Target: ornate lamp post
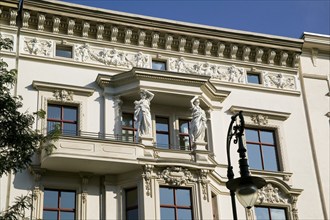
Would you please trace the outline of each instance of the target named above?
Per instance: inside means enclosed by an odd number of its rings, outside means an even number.
[[[230,125],[228,129],[227,138],[227,156],[228,164],[227,173],[228,181],[226,184],[226,186],[230,191],[233,213],[233,218],[236,220],[237,218],[237,214],[235,198],[235,192],[239,201],[245,208],[251,208],[255,203],[258,197],[258,189],[262,188],[266,183],[265,179],[258,177],[254,177],[250,175],[248,162],[246,156],[246,149],[244,146],[242,137],[244,132],[244,124],[245,126],[243,115],[241,110],[240,112],[231,117],[231,121]],[[240,159],[239,160],[240,178],[234,178],[233,168],[231,164],[230,153],[230,148],[231,142],[233,137],[235,137],[234,142],[236,144],[238,143],[238,151]],[[237,121],[237,117],[239,118],[239,122]]]

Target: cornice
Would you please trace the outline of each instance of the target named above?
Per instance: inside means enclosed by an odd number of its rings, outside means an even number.
[[[206,58],[211,57],[235,61],[243,61],[251,63],[292,68],[297,69],[299,57],[303,40],[259,34],[250,32],[237,31],[201,25],[192,24],[123,13],[65,3],[60,1],[40,0],[26,0],[24,8],[23,25],[22,32],[27,31],[33,31],[37,33],[44,33],[48,32],[56,36],[63,36],[75,37],[83,41],[90,39],[99,42],[108,42],[126,45],[138,46],[141,48],[151,48],[158,52],[167,51],[174,51],[179,52],[184,55],[195,54]],[[4,3],[0,3],[3,7],[2,19],[6,25],[15,26],[16,24],[15,8],[8,4],[15,2],[12,0],[5,0]]]
[[[292,113],[283,112],[268,110],[252,108],[237,106],[233,106],[228,110],[234,114],[238,113],[239,111],[243,111],[245,116],[252,116],[256,114],[260,114],[266,116],[270,119],[274,119],[284,121],[288,119],[291,114]]]

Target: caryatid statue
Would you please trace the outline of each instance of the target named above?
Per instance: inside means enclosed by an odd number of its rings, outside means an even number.
[[[135,124],[135,128],[137,128],[136,138],[137,140],[142,136],[152,136],[152,123],[150,109],[150,103],[154,96],[154,94],[147,90],[141,90],[140,93],[140,100],[136,101],[134,101],[135,106],[134,117]]]
[[[206,118],[205,112],[200,106],[200,101],[198,96],[196,96],[192,99],[191,100],[192,118],[190,126],[190,131],[191,139],[192,143],[201,142],[205,142],[205,134],[207,125],[206,123],[207,119]]]

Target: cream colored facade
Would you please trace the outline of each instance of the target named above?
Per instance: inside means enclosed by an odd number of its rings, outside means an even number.
[[[0,2],[0,31],[2,36],[12,38],[15,50],[11,51],[1,51],[1,55],[10,66],[18,69],[18,79],[15,91],[24,98],[24,111],[33,112],[42,109],[46,110],[50,104],[61,106],[75,106],[78,111],[77,136],[60,136],[53,151],[36,155],[30,169],[21,173],[2,177],[0,181],[0,210],[5,210],[17,195],[33,193],[33,210],[26,215],[34,219],[42,219],[45,199],[44,189],[72,190],[76,193],[75,212],[76,219],[126,219],[127,189],[138,188],[138,219],[160,219],[160,187],[182,188],[191,190],[192,219],[232,219],[232,213],[229,192],[225,185],[227,181],[226,134],[232,115],[243,110],[247,128],[274,131],[278,171],[251,169],[251,174],[265,178],[268,184],[259,193],[258,207],[284,208],[287,219],[329,219],[329,36],[305,33],[302,39],[296,39],[211,27],[123,13],[48,0],[30,0],[25,2],[22,27],[19,33],[16,23],[17,5],[15,0],[5,0]],[[170,146],[179,146],[180,128],[179,121],[191,119],[190,100],[195,96],[201,96],[201,106],[207,113],[207,138],[204,143],[196,143],[191,150],[165,149],[157,147],[156,119],[163,116],[168,120]],[[134,100],[139,100],[139,92],[144,88],[156,94],[151,102],[153,138],[144,138],[138,143],[121,140],[123,113],[134,113]],[[256,219],[255,209],[246,210],[237,202],[239,219]],[[72,48],[72,59],[56,55],[57,48]],[[236,146],[232,145],[231,154],[236,176],[239,177],[237,159]],[[35,126],[44,133],[47,129],[47,119],[38,119]],[[156,70],[152,68],[153,61],[166,63],[166,70]],[[247,80],[250,75],[259,77],[260,83],[252,83]]]

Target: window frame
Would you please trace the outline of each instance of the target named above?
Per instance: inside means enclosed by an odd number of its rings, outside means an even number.
[[[246,130],[252,130],[257,131],[258,135],[258,142],[248,141],[245,134],[245,141],[247,152],[248,150],[248,144],[258,145],[258,151],[260,155],[262,169],[259,169],[251,167],[250,162],[248,157],[248,160],[250,168],[250,169],[259,170],[257,171],[276,172],[280,172],[283,170],[280,162],[279,155],[280,154],[278,141],[277,140],[277,130],[275,129],[261,127],[255,128],[257,127],[249,127],[245,128],[245,133],[246,135]],[[277,170],[271,170],[265,169],[264,153],[263,152],[262,146],[274,147],[275,156],[276,158],[275,159]],[[272,132],[273,136],[273,139],[274,143],[272,144],[264,142],[261,141],[261,138],[260,133],[263,131],[268,132]]]
[[[180,148],[180,150],[187,150],[191,150],[191,141],[189,132],[190,130],[190,125],[191,119],[187,119],[179,118],[178,121],[178,135],[179,139],[178,140],[178,144]],[[180,142],[181,138],[182,137],[188,137],[189,143],[189,145],[188,149],[186,149],[186,147],[185,146],[181,146],[181,140]],[[188,124],[188,133],[185,133],[181,131],[181,125],[180,127],[181,122],[187,122]]]
[[[260,73],[256,72],[249,72],[249,70],[246,74],[246,82],[251,85],[251,84],[254,85],[262,85],[262,75]],[[258,78],[258,83],[250,82],[249,81],[249,76],[257,76]]]
[[[58,192],[57,205],[58,206],[57,208],[53,208],[45,207],[45,202],[46,198],[44,195],[43,201],[42,216],[44,216],[44,211],[52,211],[57,213],[57,219],[59,220],[60,218],[60,213],[63,212],[67,212],[74,213],[74,219],[78,218],[77,217],[77,203],[78,205],[77,198],[77,191],[75,190],[68,190],[49,188],[44,188],[43,192],[45,196],[45,191],[54,191]],[[74,194],[74,204],[73,209],[65,208],[61,208],[60,206],[61,196],[61,192],[73,192]]]
[[[165,116],[157,116],[156,114],[155,119],[155,135],[156,143],[156,147],[160,149],[170,149],[172,148],[171,143],[171,131],[170,122],[170,118]],[[157,130],[157,119],[166,119],[167,121],[167,125],[168,129],[167,131],[163,131]],[[167,135],[168,142],[168,146],[163,146],[158,144],[157,139],[157,134]]]
[[[73,47],[72,45],[56,44],[55,49],[55,57],[59,57],[69,59],[73,59]],[[58,51],[71,52],[71,56],[60,56],[58,53]]]
[[[121,115],[122,119],[123,119],[124,115],[130,115],[131,117],[131,119],[133,123],[132,122],[132,127],[127,126],[123,126],[123,124],[121,124],[121,130],[122,140],[124,137],[123,133],[124,129],[126,131],[133,131],[133,139],[131,140],[135,141],[136,139],[136,135],[137,129],[135,127],[134,113],[126,112],[122,112]],[[121,121],[123,122],[123,120]]]
[[[152,59],[151,65],[151,69],[161,71],[166,71],[167,69],[167,62],[162,60],[156,60]],[[163,64],[164,64],[164,69],[154,69],[153,66],[154,63]]]
[[[191,212],[191,216],[193,220],[194,218],[194,203],[192,194],[193,189],[189,187],[174,187],[167,185],[160,185],[159,188],[159,196],[160,220],[161,218],[161,208],[173,208],[175,211],[175,220],[178,220],[178,209],[183,209],[192,211]],[[177,199],[176,194],[176,190],[179,190],[177,189],[182,189],[189,190],[189,193],[190,207],[186,206],[181,206],[176,204]],[[173,205],[165,204],[161,204],[161,188],[173,189]]]
[[[271,211],[271,209],[279,209],[284,210],[285,217],[286,218],[282,220],[288,220],[289,218],[288,208],[287,207],[277,206],[261,206],[255,205],[254,212],[255,218],[257,220],[256,210],[255,208],[262,208],[267,209],[268,213],[269,220],[272,220]]]
[[[75,105],[67,105],[59,103],[47,103],[47,116],[46,120],[47,126],[47,133],[51,131],[48,130],[48,122],[55,122],[60,123],[61,127],[60,125],[61,130],[60,130],[62,135],[69,135],[78,136],[79,132],[79,118],[80,120],[79,113],[79,107]],[[49,106],[51,106],[60,107],[61,111],[61,119],[49,118]],[[77,110],[76,111],[76,119],[75,121],[69,120],[64,120],[64,108],[73,109]],[[75,133],[66,133],[64,129],[63,131],[63,127],[64,123],[73,124],[77,125],[76,126],[76,130]]]

